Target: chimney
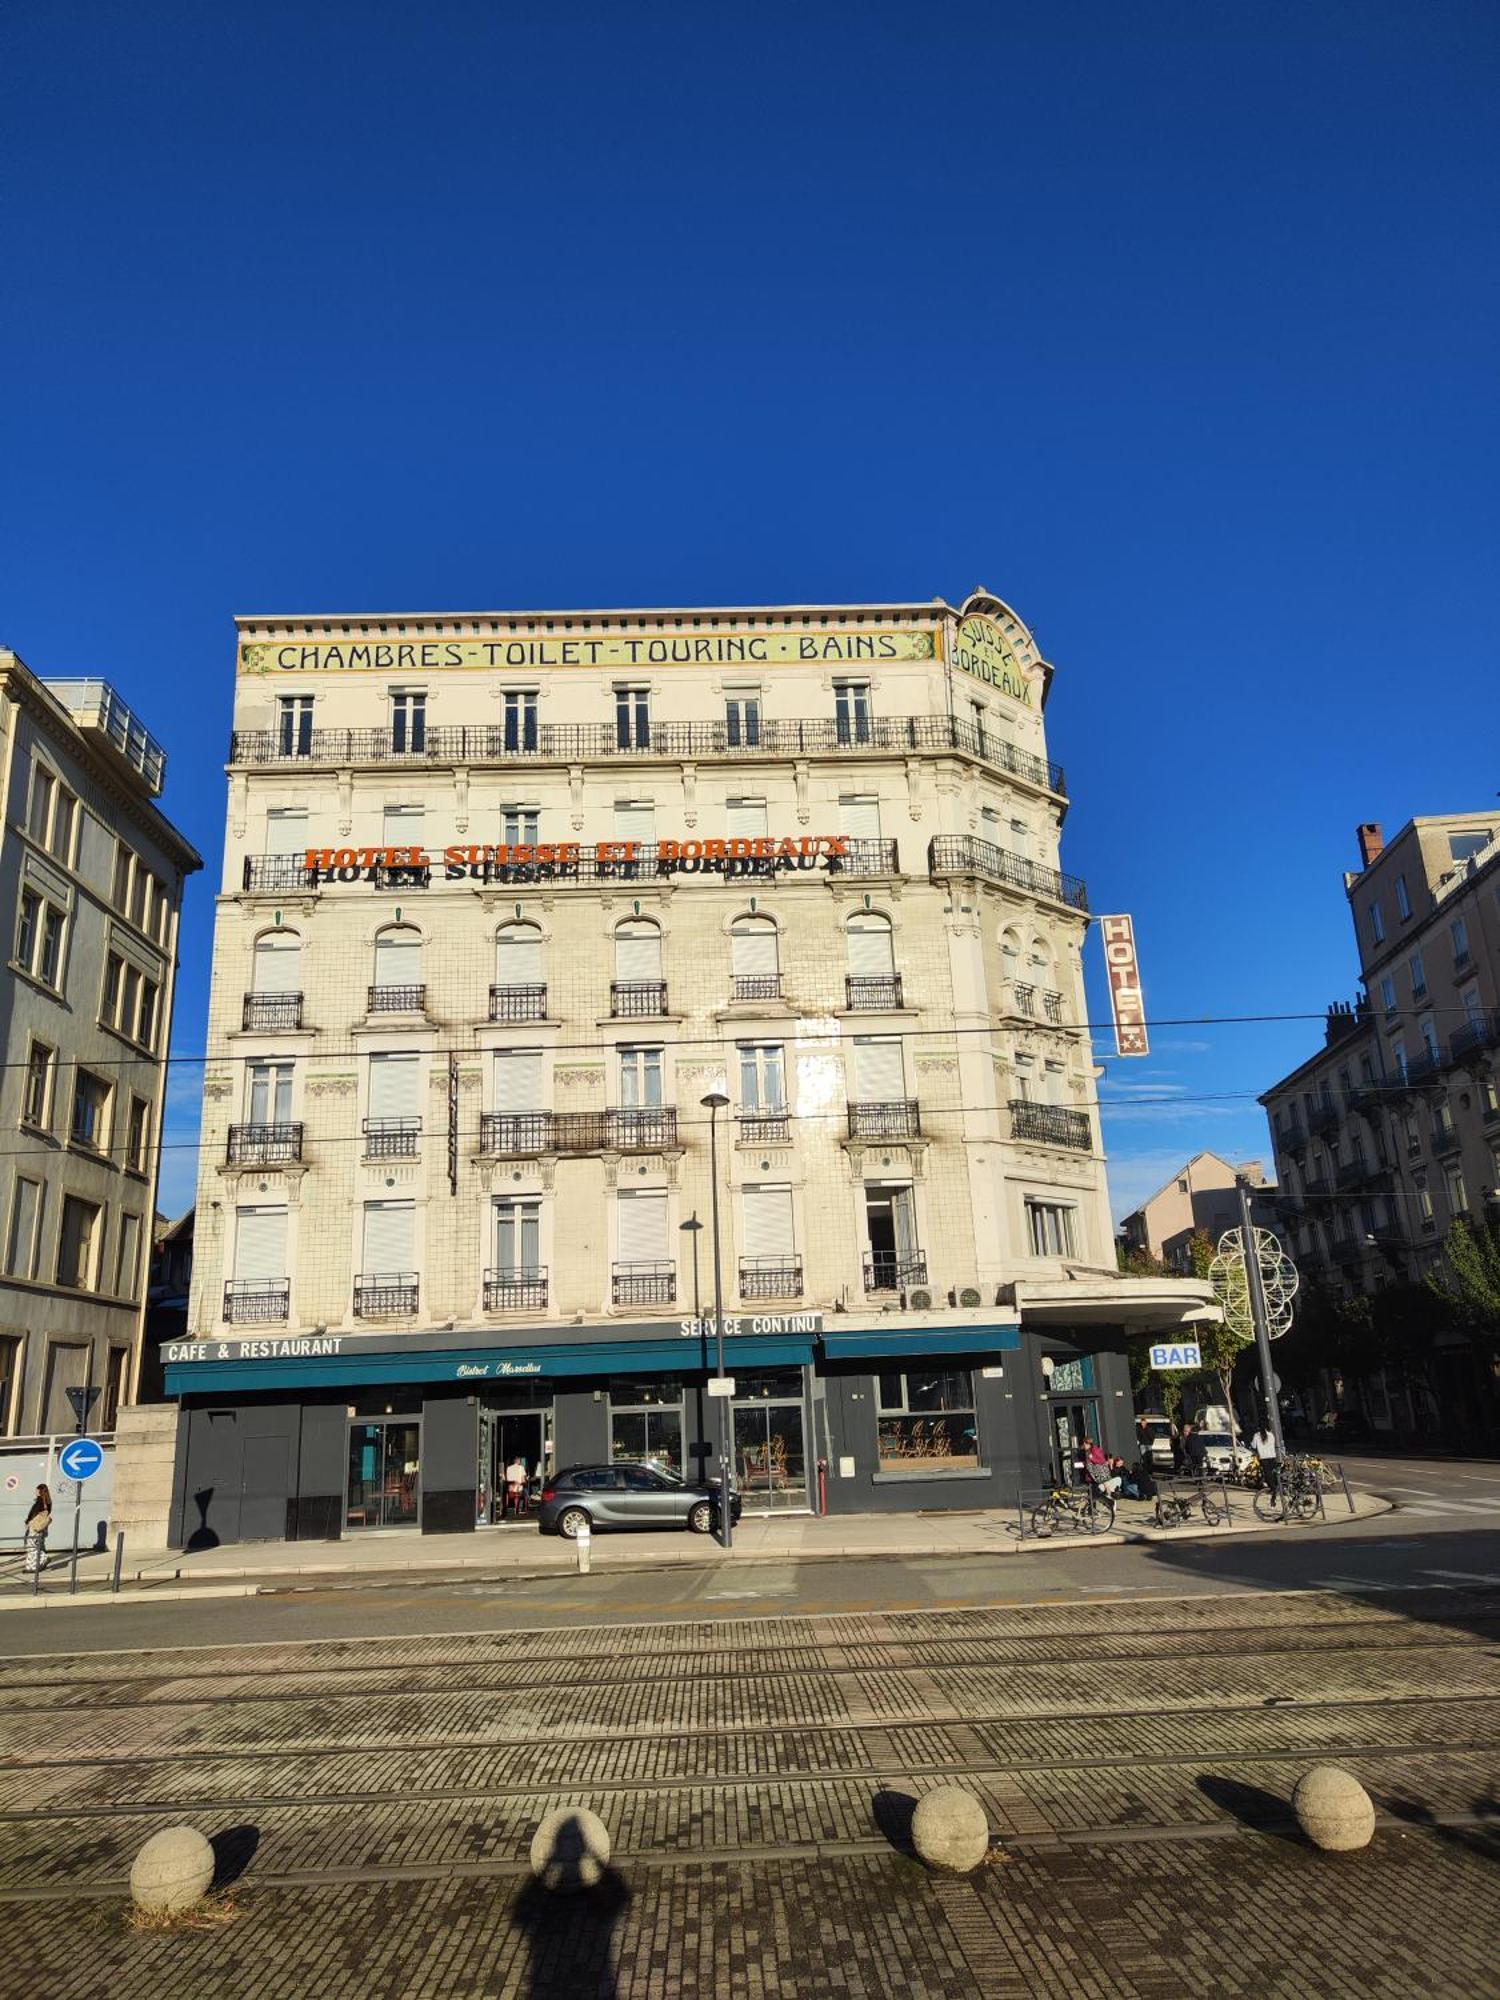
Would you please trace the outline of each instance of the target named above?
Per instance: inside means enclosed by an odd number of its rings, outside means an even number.
[[[1356,833],[1362,861],[1362,869],[1368,869],[1380,856],[1385,846],[1381,824],[1377,822],[1359,824]]]

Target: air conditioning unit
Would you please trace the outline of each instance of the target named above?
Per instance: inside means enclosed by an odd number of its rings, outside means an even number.
[[[980,1307],[982,1302],[981,1294],[977,1287],[971,1285],[960,1288],[958,1293],[957,1302],[960,1307],[968,1309],[974,1309]]]
[[[932,1309],[933,1303],[933,1297],[932,1292],[924,1288],[917,1288],[910,1291],[908,1297],[910,1309],[914,1311],[927,1311]]]

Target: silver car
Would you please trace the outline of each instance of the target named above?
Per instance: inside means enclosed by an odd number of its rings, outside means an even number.
[[[676,1471],[657,1463],[618,1462],[611,1464],[566,1468],[544,1482],[537,1516],[538,1531],[575,1539],[584,1527],[684,1527],[704,1535],[718,1527],[720,1490],[718,1480],[688,1482]],[[737,1492],[732,1498],[732,1520],[738,1521],[742,1506]]]

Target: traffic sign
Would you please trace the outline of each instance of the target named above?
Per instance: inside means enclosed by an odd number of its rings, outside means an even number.
[[[93,1438],[79,1438],[71,1441],[61,1449],[58,1459],[59,1471],[63,1477],[78,1482],[84,1481],[98,1473],[104,1462],[104,1450]]]
[[[1163,1371],[1176,1370],[1200,1370],[1202,1366],[1200,1344],[1195,1342],[1153,1344],[1150,1350],[1150,1365],[1153,1370]]]
[[[77,1420],[82,1426],[89,1410],[100,1394],[100,1386],[92,1385],[86,1388],[80,1387],[70,1387],[66,1389],[66,1396]]]

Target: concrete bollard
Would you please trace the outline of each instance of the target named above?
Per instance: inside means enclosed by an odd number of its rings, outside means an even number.
[[[1370,1844],[1375,1828],[1375,1808],[1365,1788],[1350,1772],[1328,1763],[1311,1768],[1298,1780],[1290,1801],[1299,1826],[1309,1841],[1322,1850],[1340,1852],[1360,1849]]]
[[[931,1866],[948,1872],[968,1874],[982,1863],[989,1851],[990,1837],[985,1809],[973,1794],[952,1785],[929,1792],[918,1801],[911,1822],[911,1839],[918,1856]]]
[[[589,1523],[585,1522],[575,1538],[578,1574],[589,1574],[591,1565],[591,1528]]]
[[[200,1902],[211,1886],[215,1871],[215,1856],[210,1841],[194,1827],[181,1825],[164,1829],[148,1839],[139,1850],[130,1871],[130,1890],[133,1901],[140,1910],[155,1913],[184,1911]]]
[[[598,1816],[584,1808],[562,1808],[546,1816],[537,1828],[531,1843],[529,1857],[533,1875],[545,1888],[558,1893],[571,1893],[595,1887],[603,1878],[610,1859],[611,1843],[608,1829]]]

